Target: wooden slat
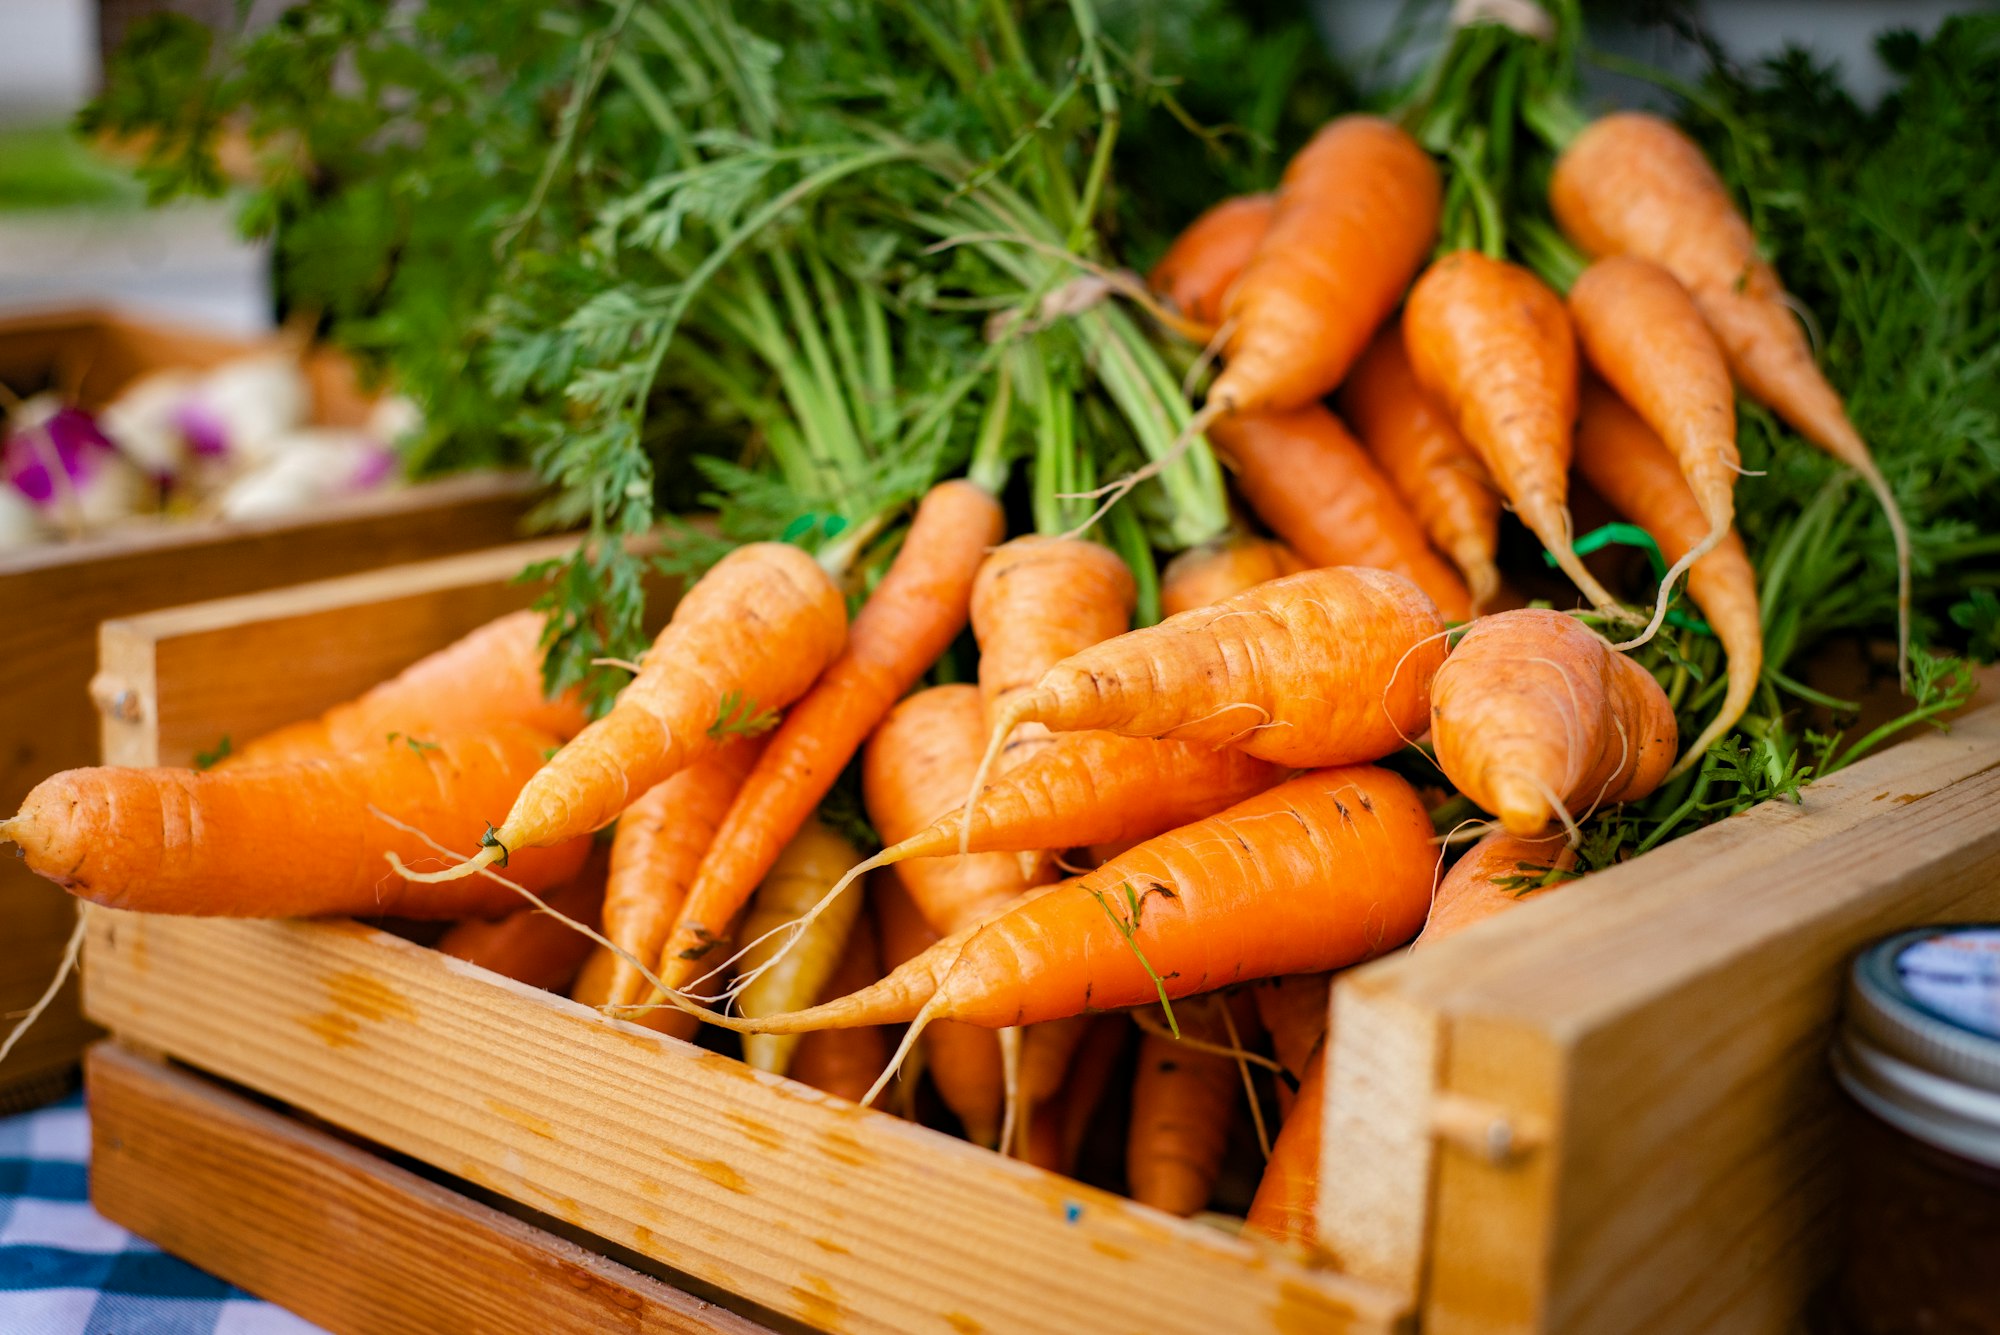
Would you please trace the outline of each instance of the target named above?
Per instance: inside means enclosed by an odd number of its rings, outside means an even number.
[[[1444,1055],[1444,1024],[1435,1009],[1408,1004],[1390,987],[1373,986],[1366,971],[1358,971],[1337,989],[1327,1036],[1328,1105],[1322,1139],[1321,1182],[1338,1184],[1338,1189],[1322,1193],[1319,1238],[1345,1271],[1416,1301],[1422,1280],[1432,1172],[1430,1113]]]
[[[528,478],[515,474],[459,478],[330,504],[308,518],[180,527],[0,554],[0,775],[0,812],[14,812],[34,784],[60,770],[96,763],[99,721],[87,688],[96,667],[98,623],[152,609],[506,542],[514,535],[531,493]],[[41,993],[54,968],[71,919],[67,896],[28,872],[20,861],[0,851],[0,922],[8,926],[0,953],[0,1015],[20,1011]],[[74,1065],[90,1032],[67,997],[0,1066],[0,1087]]]
[[[87,1056],[92,1136],[92,1201],[103,1215],[217,1276],[278,1304],[338,1335],[443,1335],[511,1330],[580,1335],[616,1330],[642,1335],[753,1335],[767,1328],[474,1201],[199,1078],[104,1042]]]
[[[835,1332],[1052,1332],[1389,1331],[1403,1310],[1367,1285],[1307,1269],[1265,1246],[1215,1233],[908,1123],[591,1012],[358,924],[174,919],[92,910],[85,1005],[107,1027],[600,1235],[759,1306]]]
[[[529,562],[567,551],[575,539],[557,538],[203,603],[106,622],[99,632],[101,669],[91,687],[103,708],[102,747],[105,763],[133,765],[185,764],[226,737],[239,742],[352,697],[484,622],[530,603],[538,589],[510,582]],[[352,610],[369,607],[365,630],[358,629]]]
[[[1574,1079],[1570,1066],[1591,1056],[1610,1061],[1619,1055],[1648,1069],[1683,1046],[1691,1052],[1717,1040],[1672,1014],[1652,1044],[1629,1050],[1580,1048],[1584,1037],[1646,1009],[1672,990],[1761,948],[1770,931],[1805,944],[1823,938],[1825,911],[1790,889],[1800,857],[1867,825],[1867,840],[1900,841],[1900,822],[1877,823],[2000,764],[2000,706],[1989,705],[1957,721],[1949,733],[1925,733],[1804,789],[1803,803],[1770,802],[1441,941],[1350,972],[1337,987],[1324,1180],[1342,1185],[1322,1198],[1321,1236],[1347,1269],[1416,1299],[1428,1259],[1444,1252],[1440,1203],[1429,1194],[1438,1172],[1438,1142],[1413,1127],[1440,1090],[1489,1093],[1466,1073],[1484,1045],[1539,1033],[1560,1057],[1551,1079]],[[1521,1275],[1541,1295],[1556,1263],[1543,1218],[1509,1219],[1495,1239],[1512,1250],[1500,1271]],[[1838,963],[1805,955],[1785,962],[1788,975],[1837,992]],[[1740,1077],[1763,1091],[1790,1089],[1792,1073],[1751,1068]],[[1825,1114],[1800,1098],[1765,1110],[1778,1123]],[[1522,1086],[1518,1113],[1561,1104],[1548,1090]],[[1484,1252],[1460,1248],[1453,1263],[1478,1267]],[[1648,1205],[1635,1199],[1629,1209],[1642,1228]],[[1462,1228],[1486,1207],[1466,1204]],[[1608,1145],[1626,1145],[1615,1127],[1606,1127]],[[1523,1159],[1509,1173],[1543,1171]],[[1524,1013],[1523,996],[1545,998]]]

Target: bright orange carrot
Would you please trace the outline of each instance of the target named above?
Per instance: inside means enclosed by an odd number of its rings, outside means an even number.
[[[1604,385],[1588,379],[1584,386],[1576,446],[1578,471],[1618,512],[1652,536],[1669,563],[1679,563],[1707,537],[1708,521],[1665,445],[1641,419]],[[1756,573],[1738,536],[1731,532],[1721,544],[1695,561],[1688,574],[1688,593],[1703,612],[1726,653],[1729,683],[1717,714],[1669,772],[1670,778],[1691,766],[1743,716],[1759,682],[1764,655]]]
[[[1279,1240],[1310,1244],[1316,1241],[1322,1134],[1327,1076],[1324,1043],[1314,1051],[1301,1078],[1299,1095],[1283,1125],[1246,1218],[1246,1230]]]
[[[1229,747],[1122,737],[1097,730],[1054,735],[1047,745],[982,790],[969,817],[957,806],[857,866],[841,884],[879,866],[902,865],[918,878],[943,877],[952,885],[981,881],[990,866],[993,884],[1007,883],[994,863],[977,855],[1136,842],[1213,814],[1278,782],[1285,768]],[[864,778],[872,774],[870,808],[880,833],[906,829],[913,813],[931,808],[947,773],[936,754],[963,737],[942,730],[942,718],[956,711],[961,722],[970,712],[954,686],[915,695],[879,730],[869,749]],[[949,892],[924,885],[917,891],[920,902],[943,902]],[[972,769],[950,770],[961,793]],[[972,740],[971,766],[976,766],[982,736]],[[961,847],[973,857],[957,858]]]
[[[1432,943],[1563,883],[1559,878],[1546,885],[1531,884],[1546,878],[1551,871],[1568,872],[1577,859],[1560,826],[1526,838],[1503,830],[1485,835],[1453,865],[1441,882],[1418,947]]]
[[[16,818],[0,823],[0,839],[20,844],[31,870],[100,905],[151,912],[240,917],[275,917],[350,914],[450,919],[501,914],[523,902],[515,892],[484,877],[443,889],[408,883],[383,864],[385,853],[419,864],[438,859],[432,846],[383,819],[384,815],[421,831],[465,822],[469,813],[499,810],[515,799],[554,741],[546,732],[505,723],[482,733],[424,741],[400,738],[355,755],[204,773],[178,769],[82,768],[55,775],[32,790]],[[508,877],[536,893],[568,881],[582,865],[590,840],[581,836],[544,849],[524,850],[509,868]]]
[[[1183,315],[1212,328],[1220,322],[1226,294],[1253,258],[1269,226],[1277,205],[1275,195],[1259,193],[1227,198],[1205,211],[1184,229],[1147,276],[1148,285]]]
[[[1388,480],[1331,411],[1316,402],[1291,411],[1240,414],[1218,421],[1211,431],[1251,508],[1311,566],[1364,566],[1393,571],[1420,586],[1449,622],[1465,621],[1471,614],[1471,598],[1463,581],[1431,547],[1421,527]]]
[[[973,580],[991,546],[1004,536],[1004,516],[994,497],[972,482],[953,479],[933,487],[921,503],[899,554],[855,620],[844,651],[788,714],[737,797],[704,858],[666,947],[661,978],[671,987],[682,987],[705,970],[702,959],[721,940],[757,885],[832,786],[856,750],[894,704],[949,645],[966,622]]]
[[[536,988],[560,994],[568,988],[592,949],[592,940],[561,919],[530,905],[526,905],[498,920],[469,919],[456,924],[435,943],[436,950]],[[541,897],[553,910],[594,929],[598,927],[605,889],[608,855],[595,849],[575,878]]]
[[[1063,731],[1096,729],[1217,746],[1234,744],[1253,756],[1296,767],[1344,763],[1387,755],[1424,728],[1429,706],[1429,680],[1444,655],[1443,624],[1429,598],[1411,582],[1392,573],[1366,568],[1327,568],[1270,581],[1208,608],[1186,612],[1080,652],[1049,670],[1032,689],[1017,693],[997,717],[988,761],[1020,722],[1038,722]]]
[[[1663,619],[1675,583],[1691,564],[1724,541],[1732,522],[1734,482],[1741,469],[1736,443],[1734,395],[1724,354],[1691,297],[1671,274],[1646,259],[1613,255],[1594,264],[1573,285],[1568,300],[1580,344],[1590,364],[1633,406],[1671,450],[1706,519],[1707,530],[1695,547],[1673,562],[1662,581],[1651,626]]]
[[[1237,1104],[1243,1094],[1236,1063],[1229,1058],[1193,1049],[1150,1031],[1142,1038],[1127,1141],[1127,1179],[1130,1194],[1135,1201],[1185,1217],[1206,1207],[1219,1174]],[[1181,1030],[1190,1037],[1218,1045],[1228,1046],[1230,1036],[1214,1010],[1220,1001],[1211,997],[1206,1004],[1182,1007]]]
[[[1496,561],[1500,496],[1489,472],[1444,412],[1421,389],[1409,364],[1399,320],[1383,328],[1341,387],[1339,409],[1436,548],[1450,557],[1467,584],[1474,613],[1488,609],[1500,585]]]
[[[1116,1070],[1132,1025],[1123,1015],[1104,1015],[1078,1019],[1081,1040],[1066,1078],[1049,1099],[1037,1101],[1033,1109],[1025,1159],[1036,1166],[1073,1176],[1089,1126]],[[1028,1038],[1057,1026],[1044,1025],[1027,1030]]]
[[[887,1064],[890,1049],[886,1033],[878,1027],[863,1027],[818,1031],[803,1035],[791,1060],[789,1075],[795,1080],[852,1102],[860,1101]],[[823,998],[843,996],[875,982],[883,973],[872,914],[864,913],[850,933],[842,960],[823,990]]]
[[[736,739],[704,760],[657,785],[632,804],[620,818],[613,838],[608,886],[603,911],[606,937],[658,975],[663,948],[700,862],[731,803],[767,745],[766,737]],[[599,1006],[653,1006],[621,1017],[680,1038],[690,1038],[698,1026],[693,1018],[672,1007],[657,1005],[663,999],[633,963],[607,950],[610,962],[603,966],[602,994],[575,998]]]
[[[1161,608],[1166,616],[1208,605],[1267,581],[1304,570],[1307,564],[1283,542],[1244,534],[1233,535],[1178,554],[1161,573]]]
[[[971,623],[980,646],[979,689],[989,714],[1004,709],[1014,695],[1032,687],[1049,665],[1128,630],[1137,589],[1128,565],[1109,548],[1081,539],[1028,535],[1014,539],[991,553],[980,569],[972,594]]]
[[[1669,121],[1644,113],[1618,113],[1592,122],[1559,156],[1550,181],[1550,207],[1565,232],[1591,256],[1626,254],[1649,260],[1667,270],[1686,288],[1714,331],[1737,382],[1811,441],[1861,474],[1882,505],[1896,545],[1899,582],[1899,664],[1907,664],[1910,604],[1910,556],[1907,530],[1892,492],[1836,392],[1821,373],[1776,272],[1758,253],[1752,231],[1697,145]]]
[[[1442,193],[1436,166],[1418,143],[1399,127],[1375,117],[1352,115],[1333,120],[1292,160],[1285,173],[1271,221],[1252,259],[1223,299],[1222,317],[1232,328],[1225,346],[1226,368],[1208,392],[1212,412],[1233,413],[1301,407],[1332,390],[1394,307],[1433,245]]]
[[[536,728],[566,742],[585,726],[588,719],[577,692],[568,691],[551,700],[543,692],[541,636],[546,622],[540,613],[521,611],[493,620],[354,700],[332,708],[319,718],[291,725],[254,740],[219,763],[219,769],[328,756],[372,749],[392,732],[424,739],[474,731],[509,721]]]
[[[666,937],[716,829],[766,744],[766,737],[739,737],[706,759],[653,786],[618,817],[618,831],[612,835],[612,868],[604,896],[604,934],[656,974]],[[647,1007],[619,1013],[621,1018],[686,1040],[699,1028],[693,1017],[666,1004],[634,963],[601,946],[602,962],[594,954],[573,996],[580,1002],[601,1007]]]
[[[1411,289],[1402,322],[1406,351],[1418,383],[1444,409],[1464,439],[1480,457],[1520,517],[1586,597],[1602,609],[1616,608],[1615,602],[1575,555],[1566,484],[1577,403],[1577,362],[1574,334],[1562,301],[1528,270],[1469,251],[1458,251],[1435,262]]]
[[[870,741],[863,759],[863,798],[878,833],[893,849],[925,829],[962,794],[978,764],[985,717],[978,690],[967,684],[952,684],[919,691],[894,708]],[[976,852],[960,858],[955,838],[939,834],[929,841],[933,856],[888,859],[897,863],[900,880],[933,930],[948,935],[986,917],[1030,885],[1052,879],[1044,872],[1025,878],[1018,860],[1005,852]],[[889,864],[879,857],[861,864],[862,868]]]
[[[996,1029],[1152,1002],[1162,988],[1173,999],[1263,977],[1339,968],[1375,956],[1413,936],[1429,908],[1434,863],[1429,816],[1413,787],[1389,770],[1360,765],[1319,770],[1300,776],[1213,817],[1148,841],[1084,876],[1032,891],[979,928],[941,942],[871,989],[794,1014],[757,1020],[708,1015],[725,1028],[778,1032],[919,1020],[905,1039],[906,1048],[929,1022],[950,1018]]]
[[[971,621],[980,649],[979,684],[989,726],[1015,695],[1030,688],[1049,667],[1075,653],[1124,632],[1129,627],[1136,598],[1136,584],[1126,563],[1105,546],[1075,538],[1029,535],[1012,540],[992,553],[981,569],[973,591]],[[1011,744],[998,772],[1023,762],[1046,742],[1046,730],[1026,727]]]
[[[1733,491],[1739,468],[1733,391],[1724,354],[1685,288],[1669,272],[1645,259],[1615,255],[1595,263],[1574,283],[1568,298],[1579,341],[1591,366],[1630,404],[1670,449],[1712,529],[1726,529],[1733,519]]]
[[[711,754],[760,710],[779,710],[803,695],[844,646],[847,631],[844,599],[820,566],[798,548],[781,543],[756,543],[733,549],[687,592],[610,713],[587,726],[530,780],[502,825],[481,838],[481,853],[457,867],[413,879],[446,880],[507,859],[523,850],[555,843],[601,828],[652,787]]]
[[[923,1036],[926,1064],[940,1097],[959,1119],[969,1140],[985,1146],[998,1144],[1004,1095],[1004,1080],[1000,1045],[993,1033],[971,1025],[946,1023],[930,1026]],[[911,965],[939,947],[939,934],[930,926],[895,874],[875,877],[870,890],[881,932],[884,962],[894,970]],[[837,998],[828,1005],[840,1006]]]
[[[1439,765],[1461,792],[1498,817],[1509,832],[1532,836],[1557,819],[1574,820],[1585,809],[1644,797],[1660,784],[1673,760],[1678,737],[1672,709],[1654,677],[1573,617],[1543,609],[1525,609],[1483,617],[1465,634],[1434,679],[1431,731]]]

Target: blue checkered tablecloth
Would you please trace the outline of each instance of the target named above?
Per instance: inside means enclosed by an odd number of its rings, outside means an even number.
[[[313,1335],[319,1328],[168,1255],[97,1214],[88,1200],[89,1122],[80,1096],[40,1110],[0,1120],[0,1335]]]

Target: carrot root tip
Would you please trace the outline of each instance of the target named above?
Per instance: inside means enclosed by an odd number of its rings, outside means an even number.
[[[1651,640],[1664,622],[1676,582],[1700,559],[1714,549],[1728,532],[1727,527],[1712,528],[1707,536],[1688,551],[1665,572],[1661,579],[1653,611],[1646,625],[1635,638],[1612,645],[1617,652],[1627,652],[1642,646]]]
[[[417,883],[440,883],[458,879],[475,874],[498,863],[504,866],[504,846],[496,843],[483,848],[479,853],[455,866],[434,872],[416,872],[407,867],[396,853],[390,852],[386,857],[393,869],[406,880]]]
[[[915,1048],[918,1038],[934,1017],[940,1002],[941,992],[926,1002],[911,1022],[891,1060],[860,1100],[862,1106],[872,1106],[893,1079],[898,1075]]]

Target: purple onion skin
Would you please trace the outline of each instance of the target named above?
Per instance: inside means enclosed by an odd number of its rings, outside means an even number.
[[[389,480],[396,468],[397,457],[393,451],[384,446],[372,446],[349,483],[350,490],[362,491],[374,489]]]
[[[103,462],[115,453],[115,447],[98,427],[92,415],[73,407],[62,407],[39,425],[11,430],[0,454],[0,468],[6,479],[31,502],[45,509],[57,503],[62,492],[48,467],[51,454],[71,489],[83,489]]]
[[[225,458],[230,452],[226,425],[220,416],[197,398],[190,398],[175,410],[173,419],[192,453],[203,458]]]

